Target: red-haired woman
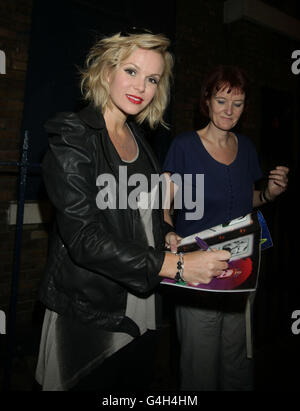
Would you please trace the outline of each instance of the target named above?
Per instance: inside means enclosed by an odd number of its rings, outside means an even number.
[[[246,136],[232,131],[239,120],[244,110],[248,93],[248,80],[243,70],[234,66],[218,66],[208,76],[204,82],[201,90],[200,105],[202,111],[209,119],[209,123],[201,130],[184,132],[175,138],[165,160],[164,169],[171,186],[171,201],[176,193],[176,183],[172,181],[172,174],[204,174],[204,216],[197,220],[186,218],[192,212],[183,208],[178,211],[176,221],[176,231],[178,235],[184,237],[236,218],[251,212],[252,208],[273,200],[286,189],[288,168],[280,165],[270,172],[267,187],[262,191],[255,190],[254,184],[262,175],[254,145]],[[247,293],[198,293],[186,291],[182,301],[176,306],[176,317],[178,334],[181,346],[180,368],[181,372],[181,388],[187,390],[252,390],[252,361],[247,357],[246,342],[245,308],[248,297]],[[165,220],[171,223],[170,211],[165,209]]]

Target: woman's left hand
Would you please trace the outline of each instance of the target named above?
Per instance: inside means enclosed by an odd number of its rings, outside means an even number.
[[[289,171],[288,167],[282,166],[277,166],[275,169],[270,171],[267,189],[266,191],[267,193],[268,199],[272,201],[273,200],[279,195],[285,191],[286,191],[288,183],[288,179],[287,175]]]

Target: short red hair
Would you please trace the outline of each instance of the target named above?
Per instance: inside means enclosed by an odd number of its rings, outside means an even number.
[[[223,65],[219,65],[212,70],[205,79],[202,85],[200,93],[200,108],[203,114],[207,117],[209,117],[209,110],[207,105],[207,101],[217,92],[226,88],[229,88],[228,93],[233,89],[238,89],[247,96],[248,92],[249,84],[249,80],[247,75],[245,71],[237,66]]]

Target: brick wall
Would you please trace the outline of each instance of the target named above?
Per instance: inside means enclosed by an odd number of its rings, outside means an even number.
[[[6,53],[6,73],[0,75],[0,161],[19,161],[19,147],[27,64],[28,48],[30,36],[32,0],[2,0],[0,4],[0,49]],[[24,225],[23,241],[18,306],[18,324],[24,324],[31,319],[36,293],[37,285],[45,258],[47,236],[43,226],[39,225]],[[13,253],[15,242],[15,225],[7,225],[7,212],[11,201],[15,201],[17,196],[17,169],[13,167],[0,167],[0,309],[7,313],[10,294],[12,270],[14,257]]]
[[[199,93],[202,79],[215,64],[224,60],[222,51],[225,46],[224,36],[222,23],[223,3],[218,1],[194,0],[185,1],[180,0],[177,3],[176,37],[175,48],[176,64],[175,79],[175,87],[173,125],[175,134],[194,128],[195,117],[197,117]]]
[[[248,113],[243,122],[243,131],[252,138],[257,148],[260,148],[261,109],[260,105],[261,97],[260,93],[262,85],[284,90],[288,90],[294,93],[295,101],[298,101],[299,85],[299,78],[291,73],[291,54],[293,50],[300,48],[299,42],[293,40],[281,34],[247,21],[243,20],[228,24],[223,24],[223,1],[215,0],[191,0],[187,1],[179,0],[177,4],[177,19],[175,51],[176,57],[176,71],[174,109],[174,134],[193,128],[198,116],[198,99],[202,80],[212,67],[218,64],[235,64],[245,68],[253,82],[251,93],[251,102]],[[299,129],[295,127],[294,144],[297,144],[297,137]]]

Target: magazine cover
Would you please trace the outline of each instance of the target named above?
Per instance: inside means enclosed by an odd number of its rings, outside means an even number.
[[[231,221],[194,234],[183,239],[178,250],[184,253],[201,249],[228,249],[231,253],[231,258],[229,262],[229,267],[220,275],[216,277],[208,284],[192,284],[185,282],[168,279],[164,279],[161,284],[171,285],[194,289],[218,292],[243,292],[254,291],[257,286],[260,262],[260,251],[273,245],[265,220],[259,210],[255,212],[242,216]]]

